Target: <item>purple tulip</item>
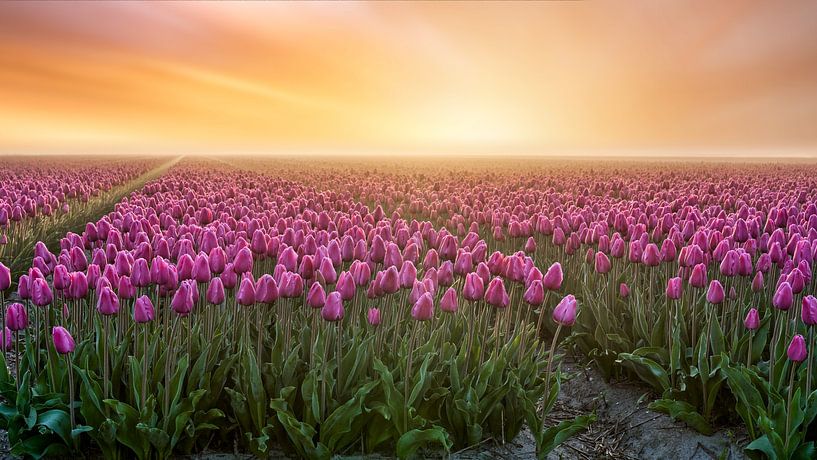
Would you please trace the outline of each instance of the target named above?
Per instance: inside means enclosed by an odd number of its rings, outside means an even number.
[[[120,308],[119,299],[110,287],[105,286],[100,291],[97,303],[97,309],[100,314],[108,316],[117,314]]]
[[[560,262],[554,262],[548,269],[543,278],[542,283],[544,288],[550,291],[558,291],[561,287],[564,279],[563,272]]]
[[[707,301],[712,304],[718,304],[722,303],[725,299],[725,292],[723,287],[719,280],[711,280],[706,296]]]
[[[458,298],[456,290],[452,287],[449,287],[443,295],[440,304],[440,310],[450,313],[454,313],[458,311]]]
[[[509,304],[509,297],[505,288],[504,281],[499,277],[494,277],[489,284],[485,291],[485,301],[489,304],[497,308],[506,308]]]
[[[805,341],[802,335],[796,334],[792,339],[788,348],[787,353],[788,359],[794,362],[798,363],[804,361],[808,357],[808,353]]]
[[[367,320],[369,324],[373,326],[377,326],[381,324],[381,316],[379,308],[370,308],[367,312]]]
[[[668,280],[666,290],[666,298],[673,300],[677,300],[681,298],[682,294],[682,281],[680,277],[675,277]]]
[[[210,281],[207,289],[205,298],[209,304],[214,305],[220,305],[224,302],[225,298],[225,291],[223,283],[221,277],[213,277]]]
[[[525,292],[523,298],[526,302],[532,306],[537,307],[543,304],[544,298],[545,293],[542,281],[534,280]]]
[[[563,326],[571,327],[575,323],[577,311],[577,301],[573,295],[566,295],[559,303],[554,310],[552,315],[554,322]]]
[[[778,287],[776,291],[773,296],[772,303],[774,307],[780,310],[787,310],[792,307],[793,301],[793,293],[791,285],[787,282],[783,281]]]
[[[327,296],[326,301],[321,310],[321,315],[324,320],[334,322],[342,320],[345,312],[344,310],[342,297],[339,292],[333,291]]]
[[[325,305],[326,299],[326,295],[324,289],[320,283],[313,283],[309,290],[306,300],[307,304],[310,308],[321,308]]]
[[[28,325],[27,309],[20,303],[11,303],[6,310],[6,325],[13,331],[18,331],[26,329]]]
[[[136,323],[146,323],[155,319],[155,310],[151,300],[148,296],[144,295],[135,300],[133,318]]]
[[[60,326],[55,326],[52,330],[52,336],[54,345],[57,352],[61,354],[67,354],[73,352],[75,349],[75,342],[68,330]]]
[[[811,295],[803,297],[802,301],[801,318],[804,324],[808,326],[812,326],[817,324],[817,298]]]
[[[248,277],[242,277],[242,279],[238,289],[238,293],[236,297],[238,304],[244,306],[248,306],[253,305],[256,301],[256,297],[255,286],[252,279]]]
[[[414,304],[411,310],[411,315],[413,319],[420,321],[426,321],[432,319],[434,314],[434,304],[432,295],[429,293],[424,293]]]
[[[747,314],[744,321],[744,326],[749,330],[757,330],[760,325],[760,320],[758,310],[755,308],[751,308]]]

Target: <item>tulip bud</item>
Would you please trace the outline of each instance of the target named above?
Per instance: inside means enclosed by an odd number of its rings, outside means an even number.
[[[325,305],[326,299],[326,295],[324,290],[320,283],[315,282],[310,288],[306,298],[307,304],[311,308],[321,308]]]
[[[489,284],[485,292],[485,301],[489,304],[497,308],[506,308],[509,304],[509,297],[505,288],[504,281],[499,277],[494,277]]]
[[[339,275],[337,283],[335,287],[336,291],[340,293],[342,300],[346,301],[350,300],[354,298],[356,291],[356,287],[352,275],[348,272],[344,271]]]
[[[744,321],[744,326],[749,330],[756,330],[760,327],[760,322],[758,310],[755,308],[751,308],[747,314]]]
[[[134,309],[133,318],[136,323],[146,323],[152,321],[155,317],[155,311],[151,300],[148,296],[144,295],[138,298],[137,298],[134,304]]]
[[[702,263],[697,263],[693,268],[689,280],[690,285],[696,288],[702,288],[706,285],[707,281],[706,266]]]
[[[751,287],[752,291],[756,293],[762,291],[764,287],[764,276],[762,272],[758,271],[755,275],[752,281]]]
[[[46,280],[41,278],[35,278],[33,282],[31,290],[31,299],[34,304],[38,306],[49,306],[53,299],[53,294]]]
[[[381,280],[381,289],[384,293],[389,294],[393,294],[397,292],[400,288],[400,282],[398,270],[394,266],[390,266],[384,273]]]
[[[11,285],[11,274],[10,269],[1,262],[0,263],[0,291],[6,291]]]
[[[3,329],[3,336],[0,342],[0,347],[4,351],[11,351],[13,344],[12,336],[12,332],[9,328],[4,326]]]
[[[255,287],[253,282],[251,278],[247,277],[243,277],[239,286],[238,293],[236,297],[238,304],[244,306],[249,306],[254,304],[256,300],[256,296]]]
[[[778,287],[773,297],[772,302],[774,307],[781,310],[788,310],[792,306],[793,302],[793,293],[791,285],[787,282],[783,281]]]
[[[326,301],[321,310],[321,315],[324,320],[334,322],[342,320],[344,316],[344,310],[342,297],[336,290],[327,296]]]
[[[553,291],[557,291],[560,289],[563,282],[563,271],[561,266],[559,262],[554,262],[548,269],[542,280],[543,287],[548,290]]]
[[[620,283],[619,289],[619,293],[621,298],[626,298],[630,295],[630,290],[627,284],[625,283]]]
[[[220,305],[224,302],[225,298],[225,292],[223,283],[221,277],[213,277],[211,279],[206,292],[206,299],[209,304],[214,305]]]
[[[412,308],[411,313],[412,318],[419,321],[426,321],[432,319],[434,314],[434,307],[433,298],[430,293],[424,293],[416,302]]]
[[[74,340],[68,331],[64,328],[60,326],[55,326],[52,330],[52,336],[54,345],[57,352],[61,354],[67,354],[73,352],[75,349],[75,344]]]
[[[798,363],[804,361],[808,356],[808,352],[806,346],[805,341],[802,335],[796,334],[792,339],[788,348],[787,353],[788,359],[794,362]]]
[[[717,280],[711,280],[706,296],[707,302],[714,304],[719,304],[723,302],[725,298],[725,294],[724,289],[721,283]]]
[[[18,331],[26,329],[28,322],[26,307],[20,303],[11,303],[6,310],[6,325],[13,331]]]
[[[377,326],[381,323],[381,319],[380,310],[376,308],[369,308],[367,314],[367,319],[369,324],[373,326]]]
[[[577,310],[577,301],[573,295],[566,295],[559,303],[554,310],[552,316],[554,321],[560,325],[569,327],[573,325],[575,322]]]
[[[673,300],[677,300],[681,298],[682,294],[682,281],[680,277],[675,277],[668,280],[666,290],[666,298]]]
[[[453,287],[449,287],[443,295],[440,304],[440,310],[450,313],[455,313],[458,309],[458,298],[456,290]]]
[[[817,298],[811,295],[803,297],[802,303],[801,318],[804,324],[808,326],[812,326],[817,324]]]
[[[533,280],[525,292],[523,298],[526,302],[532,306],[537,307],[543,303],[544,299],[544,290],[543,283],[538,280]]]

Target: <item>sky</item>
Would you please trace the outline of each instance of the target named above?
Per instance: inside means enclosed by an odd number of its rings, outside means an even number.
[[[817,152],[817,1],[623,1],[585,2],[424,2],[364,3],[6,2],[0,3],[0,153],[254,152],[289,153],[500,153],[541,154],[613,151],[782,152]]]

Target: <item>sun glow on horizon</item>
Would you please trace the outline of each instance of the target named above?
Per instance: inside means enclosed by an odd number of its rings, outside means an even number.
[[[0,8],[0,147],[2,153],[78,151],[264,151],[503,152],[536,153],[564,151],[634,149],[809,149],[817,147],[817,42],[811,39],[811,26],[817,19],[817,5],[797,0],[783,8],[771,2],[730,1],[697,5],[640,1],[622,5],[603,3],[225,3],[149,2],[3,3]]]

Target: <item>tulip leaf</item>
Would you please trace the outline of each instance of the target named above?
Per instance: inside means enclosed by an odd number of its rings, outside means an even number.
[[[665,413],[669,415],[674,419],[680,420],[704,435],[711,435],[714,431],[711,426],[701,414],[696,411],[694,406],[686,402],[682,401],[667,399],[660,399],[650,403],[649,408],[656,411]]]
[[[396,446],[396,453],[399,458],[407,458],[411,456],[420,448],[431,443],[435,443],[441,445],[446,452],[449,452],[452,446],[448,433],[441,427],[435,426],[428,429],[413,429],[403,434],[399,439]]]

